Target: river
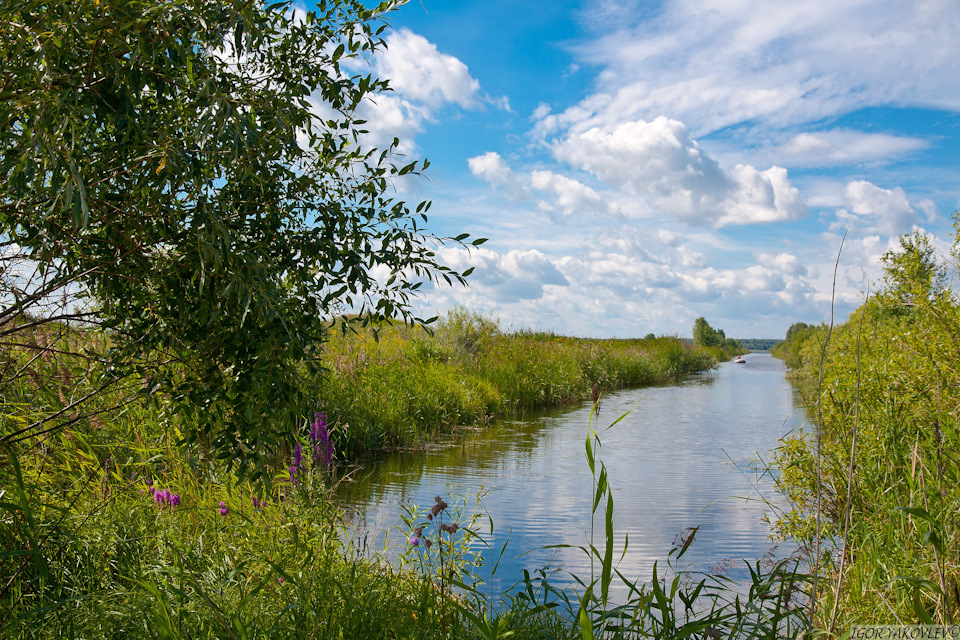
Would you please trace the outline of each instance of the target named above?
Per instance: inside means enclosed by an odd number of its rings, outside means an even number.
[[[802,425],[804,415],[781,362],[764,353],[747,354],[745,364],[725,363],[716,370],[694,376],[676,385],[613,392],[601,398],[599,420],[602,459],[608,470],[615,503],[615,534],[618,558],[625,535],[629,535],[628,550],[617,568],[625,575],[648,582],[655,560],[663,567],[675,539],[686,527],[700,527],[695,541],[682,559],[683,567],[705,572],[741,559],[784,554],[784,548],[775,549],[763,516],[782,504],[765,465],[781,437]],[[356,472],[338,493],[350,513],[351,533],[380,545],[400,542],[396,529],[404,504],[432,505],[435,494],[450,502],[459,495],[472,506],[482,494],[482,506],[495,523],[493,536],[484,518],[479,529],[498,553],[505,541],[507,548],[493,582],[495,589],[506,589],[519,578],[521,570],[552,566],[587,578],[590,574],[589,559],[576,548],[546,549],[551,545],[581,545],[589,543],[592,479],[583,451],[592,405],[585,403],[461,433],[455,440],[420,451],[395,453]],[[603,516],[600,509],[595,544],[602,549]],[[745,569],[726,569],[735,580],[746,574]],[[628,416],[604,431],[607,426],[629,411]]]

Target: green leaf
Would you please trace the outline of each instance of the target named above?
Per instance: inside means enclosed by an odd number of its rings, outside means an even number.
[[[586,457],[591,473],[595,473],[595,462],[592,444],[592,440],[593,438],[592,434],[588,434],[586,438],[585,445]]]
[[[594,636],[592,624],[587,608],[586,595],[581,600],[581,604],[578,619],[581,632],[581,638],[584,640],[593,640]]]
[[[607,503],[605,513],[605,549],[602,563],[601,582],[601,596],[604,607],[606,607],[608,601],[609,589],[612,577],[613,563],[614,529],[614,504],[612,492],[607,491]]]
[[[928,513],[925,509],[917,507],[913,508],[909,507],[899,507],[896,509],[923,519],[927,521],[932,525],[936,525],[937,524],[933,517]]]

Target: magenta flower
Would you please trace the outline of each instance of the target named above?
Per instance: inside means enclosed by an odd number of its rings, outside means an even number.
[[[408,542],[410,546],[419,546],[420,544],[420,538],[416,535],[411,535]]]
[[[179,494],[171,492],[169,489],[157,489],[155,486],[151,486],[152,496],[155,503],[162,508],[169,506],[174,507],[180,505],[181,501]]]
[[[298,442],[295,446],[293,454],[293,465],[297,467],[301,466],[303,461],[302,448],[301,444]]]
[[[221,501],[219,503],[218,513],[221,515],[226,515],[230,512],[225,502]]]

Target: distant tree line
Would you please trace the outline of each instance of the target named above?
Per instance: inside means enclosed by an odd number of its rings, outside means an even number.
[[[781,340],[773,338],[742,338],[738,341],[746,351],[769,351]]]

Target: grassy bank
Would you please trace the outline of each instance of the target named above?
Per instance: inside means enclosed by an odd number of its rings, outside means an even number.
[[[784,443],[778,454],[781,487],[797,507],[780,522],[780,531],[821,549],[820,602],[817,609],[819,626],[842,632],[852,624],[955,623],[960,619],[960,436],[958,425],[960,398],[956,366],[960,359],[960,302],[956,291],[947,285],[949,263],[936,256],[923,236],[903,237],[900,250],[885,256],[886,275],[881,287],[839,327],[796,325],[774,352],[791,366],[820,430],[796,434]]]
[[[717,349],[695,348],[674,337],[621,340],[581,339],[534,332],[504,332],[492,321],[459,308],[442,320],[432,336],[420,329],[397,326],[382,329],[376,340],[372,332],[331,336],[323,353],[329,373],[318,387],[318,403],[338,426],[338,446],[350,456],[385,446],[410,446],[460,425],[486,423],[492,419],[530,409],[548,407],[591,398],[595,386],[600,393],[616,389],[675,382],[689,374],[710,369],[727,356]]]

